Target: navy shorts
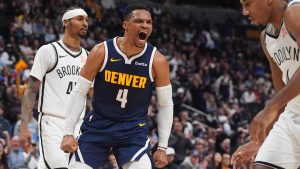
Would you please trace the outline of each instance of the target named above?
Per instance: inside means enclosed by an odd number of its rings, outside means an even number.
[[[85,118],[83,123],[81,127],[81,134],[78,138],[79,146],[77,151],[75,154],[75,159],[88,165],[94,169],[104,166],[107,161],[109,151],[113,151],[117,161],[119,167],[121,167],[125,164],[130,161],[136,161],[140,159],[144,154],[150,154],[150,142],[147,136],[149,129],[148,125],[146,120],[125,122],[115,121],[99,116],[92,112],[90,112]]]

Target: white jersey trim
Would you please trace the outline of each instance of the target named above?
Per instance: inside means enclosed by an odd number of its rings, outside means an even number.
[[[104,41],[104,46],[105,54],[103,63],[102,67],[101,67],[99,72],[102,72],[105,67],[107,63],[108,57],[108,49],[106,41]]]
[[[152,52],[149,65],[149,76],[152,83],[154,80],[152,73],[152,67],[155,54],[156,50],[156,47],[154,47],[152,51]]]
[[[124,59],[125,60],[125,64],[131,64],[132,61],[137,58],[143,55],[145,52],[147,48],[147,43],[146,43],[142,52],[138,53],[139,54],[132,56],[129,60],[127,56],[127,55],[120,50],[117,44],[117,38],[116,36],[113,40],[113,43],[116,50]]]
[[[286,7],[291,7],[292,5],[299,4],[300,2],[300,0],[292,0],[287,4],[289,5]]]
[[[143,147],[134,155],[130,161],[134,161],[143,151],[147,149],[148,146],[150,141],[149,138],[148,138],[146,142],[144,147]]]

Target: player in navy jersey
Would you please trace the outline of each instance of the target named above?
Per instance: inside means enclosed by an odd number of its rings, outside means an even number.
[[[261,25],[267,25],[265,29],[261,34],[261,45],[266,56],[270,64],[273,82],[276,93],[266,104],[263,110],[258,113],[251,123],[250,130],[250,142],[244,145],[239,147],[237,151],[233,154],[232,162],[235,167],[245,166],[247,163],[251,164],[255,156],[254,169],[261,169],[280,168],[295,169],[300,166],[300,98],[299,84],[300,86],[300,72],[299,68],[300,64],[299,56],[300,36],[300,26],[299,22],[300,16],[300,0],[241,0],[244,15],[248,16],[252,24]]]
[[[125,31],[123,37],[115,37],[97,45],[93,48],[89,56],[85,65],[80,73],[80,77],[74,89],[71,94],[72,98],[68,109],[71,114],[67,119],[65,130],[65,135],[61,144],[61,149],[67,152],[74,152],[70,162],[70,168],[92,168],[97,169],[105,164],[105,160],[110,150],[112,150],[120,168],[129,169],[149,169],[154,167],[154,165],[160,168],[167,164],[166,150],[171,129],[173,117],[173,111],[172,90],[169,77],[169,66],[165,57],[150,44],[146,42],[152,32],[152,17],[149,9],[143,6],[136,5],[128,7],[124,14],[123,27]],[[158,103],[158,150],[153,154],[154,161],[150,153],[150,144],[147,136],[148,132],[147,115],[153,88],[156,87]],[[82,134],[79,137],[77,142],[73,135],[74,126],[84,105],[84,97],[87,93],[91,85],[94,79],[93,110],[86,117],[81,127]]]

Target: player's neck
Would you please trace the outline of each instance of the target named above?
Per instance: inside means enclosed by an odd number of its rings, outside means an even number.
[[[117,40],[117,44],[119,48],[128,58],[129,59],[133,56],[134,56],[143,51],[144,48],[139,48],[134,45],[134,43],[124,37],[118,37]]]
[[[282,20],[283,22],[284,12],[287,6],[287,3],[285,2],[281,3],[283,4],[278,5],[276,9],[272,10],[273,12],[271,16],[273,16],[270,19],[270,21],[274,27],[275,29],[279,29],[281,28]]]
[[[72,51],[77,52],[79,52],[81,49],[80,42],[80,38],[73,38],[65,34],[64,38],[62,40],[63,44],[69,49]]]

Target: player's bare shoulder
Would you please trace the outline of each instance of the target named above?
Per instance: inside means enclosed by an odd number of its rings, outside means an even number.
[[[154,79],[157,86],[163,86],[170,83],[169,74],[169,65],[167,60],[165,56],[158,51],[157,50],[154,56],[152,70]]]
[[[300,26],[300,22],[298,21],[300,16],[300,1],[293,1],[289,3],[287,8],[284,13],[284,21],[288,30],[295,38],[300,37],[300,29],[299,31]]]
[[[86,62],[82,70],[81,70],[80,74],[86,78],[89,79],[93,80],[96,74],[101,68],[104,62],[105,58],[105,46],[103,42],[94,46],[92,50],[91,50],[89,54]]]
[[[97,44],[92,48],[91,52],[90,50],[90,55],[97,55],[101,57],[103,55],[104,57],[105,51],[104,42],[102,42]]]
[[[85,64],[99,63],[97,64],[103,63],[104,58],[105,54],[105,52],[104,43],[102,43],[104,42],[100,43],[94,46],[90,52],[88,56],[87,63]]]
[[[153,61],[153,67],[156,68],[154,67],[164,66],[168,66],[168,62],[166,57],[161,53],[157,50],[156,50]]]

